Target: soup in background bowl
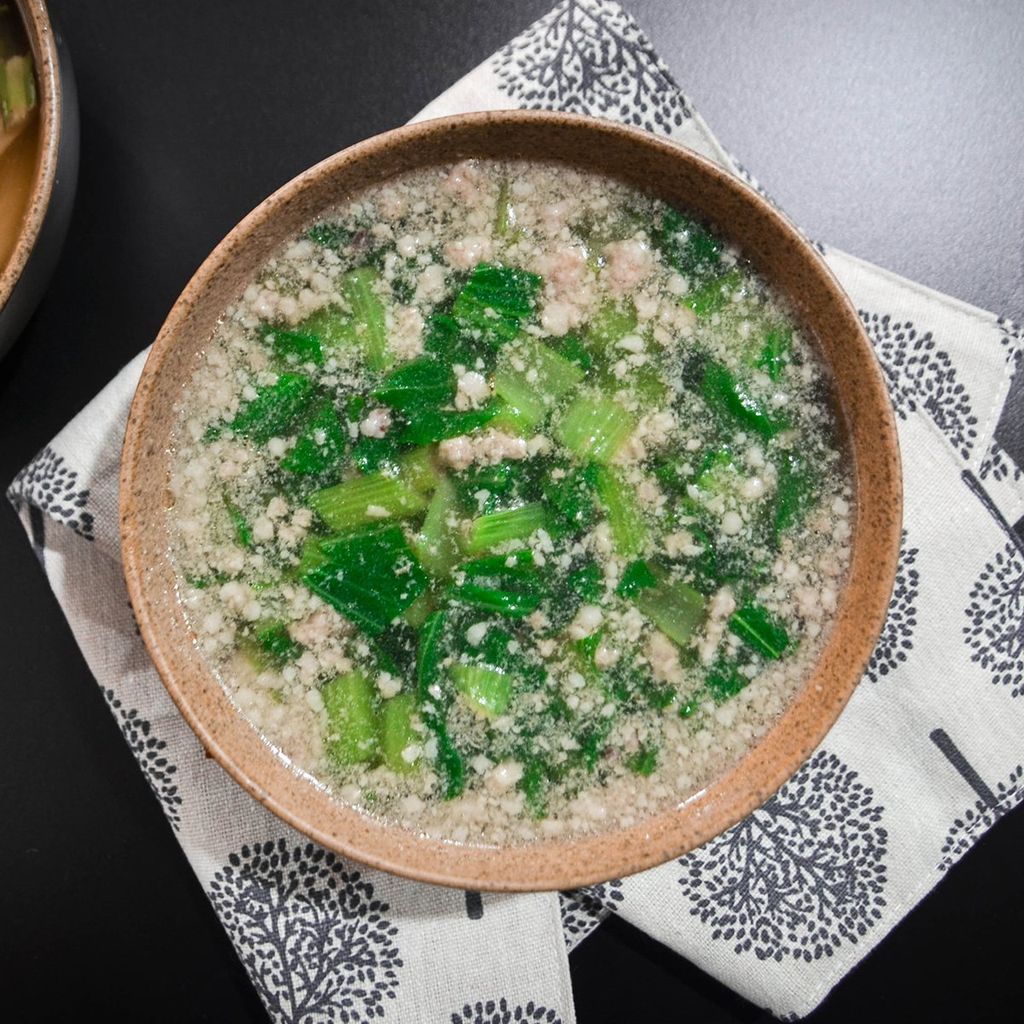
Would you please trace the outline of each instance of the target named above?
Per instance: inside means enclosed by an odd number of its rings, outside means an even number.
[[[816,745],[855,685],[884,617],[899,539],[899,469],[888,399],[859,322],[817,255],[764,201],[697,156],[632,130],[564,115],[495,113],[428,123],[370,140],[307,172],[253,213],[203,266],[164,328],[142,378],[126,437],[122,492],[126,575],[142,630],[169,689],[211,753],[276,812],[320,841],[373,865],[433,881],[487,888],[561,888],[638,870],[697,845],[764,800]]]
[[[60,33],[50,20],[44,0],[0,0],[0,357],[13,344],[38,303],[54,269],[68,227],[76,187],[78,155],[78,125],[75,83],[69,58]]]

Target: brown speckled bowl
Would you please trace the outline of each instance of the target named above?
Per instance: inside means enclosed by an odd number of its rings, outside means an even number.
[[[139,627],[167,688],[208,752],[250,793],[287,822],[326,846],[374,867],[428,882],[487,890],[565,889],[637,872],[689,851],[727,828],[772,795],[823,739],[859,681],[881,628],[893,583],[900,539],[902,492],[896,432],[886,388],[858,316],[821,258],[785,218],[745,185],[687,149],[630,128],[575,116],[538,112],[488,112],[427,122],[386,133],[329,158],[288,183],[241,222],[203,264],[173,308],[149,356],[131,409],[122,458],[121,501],[124,570]],[[434,841],[372,818],[338,801],[286,765],[235,708],[197,649],[176,595],[174,571],[168,557],[168,441],[176,419],[174,409],[220,314],[237,299],[260,265],[321,211],[363,188],[410,169],[473,157],[557,160],[621,178],[715,224],[791,302],[832,368],[855,477],[856,499],[852,562],[830,637],[815,670],[778,723],[735,767],[678,807],[633,826],[594,836],[510,848]]]

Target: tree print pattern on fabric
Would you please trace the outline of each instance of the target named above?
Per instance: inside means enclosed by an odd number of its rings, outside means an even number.
[[[655,132],[668,133],[692,115],[675,81],[633,20],[619,6],[588,0],[566,0],[495,55],[492,66],[502,92],[519,106],[530,109],[555,109],[611,118]]]
[[[291,847],[284,839],[243,846],[214,877],[209,886],[212,901],[260,995],[272,1016],[289,1024],[328,1021],[340,1024],[358,1024],[383,1018],[387,1000],[395,998],[401,961],[395,940],[398,930],[386,918],[390,905],[374,897],[374,888],[358,870],[349,870],[334,854],[312,844]]]
[[[686,873],[678,880],[691,904],[690,913],[712,928],[711,939],[729,942],[736,954],[752,953],[760,960],[794,959],[809,962],[831,955],[845,943],[856,943],[880,920],[885,904],[887,833],[881,823],[885,809],[874,801],[874,793],[838,757],[822,749],[776,795],[732,829],[679,861]]]
[[[963,627],[966,641],[972,652],[972,660],[991,673],[993,683],[1009,687],[1013,698],[1024,694],[1024,559],[1016,545],[1010,540],[984,568],[969,593],[969,606],[964,610],[969,623]]]
[[[920,407],[926,412],[964,460],[969,459],[972,447],[977,439],[977,420],[972,411],[969,397],[963,384],[957,378],[956,371],[948,354],[938,347],[930,331],[920,334],[912,322],[896,322],[887,314],[870,313],[860,309],[861,316],[889,382],[891,396],[896,413],[903,419]]]
[[[939,872],[945,872],[951,867],[967,852],[996,821],[1024,799],[1024,786],[1022,782],[1024,767],[1018,765],[1005,782],[1000,782],[993,794],[996,800],[994,804],[980,798],[960,817],[955,819],[946,836],[941,851],[941,860],[938,866]]]
[[[93,540],[94,519],[91,513],[86,511],[90,492],[88,488],[78,488],[78,473],[66,466],[64,458],[47,446],[26,466],[18,474],[12,482],[7,492],[8,499],[17,507],[26,504],[37,507],[87,540]]]
[[[498,1001],[490,1000],[464,1005],[461,1011],[451,1014],[451,1024],[512,1024],[516,1022],[537,1022],[537,1024],[562,1024],[561,1019],[555,1010],[530,1002],[525,1005],[510,1006],[503,996]]]
[[[563,934],[568,950],[572,950],[594,931],[609,914],[615,911],[624,899],[621,880],[615,879],[608,882],[560,893],[560,909]]]
[[[1024,471],[1006,451],[994,436],[978,470],[979,478],[984,481],[990,479],[1001,481],[1011,478],[1015,484],[1024,478]],[[1006,373],[1011,382],[1008,394],[1011,394],[1020,383],[1016,379],[1024,354],[1024,335],[1018,325],[1008,319],[1000,319],[997,323],[1000,332],[1000,342],[1006,353]]]
[[[917,600],[920,578],[915,563],[920,549],[908,547],[907,531],[903,529],[899,561],[894,588],[883,629],[865,674],[870,681],[877,682],[895,670],[906,661],[908,653],[913,647],[912,639],[917,623]]]
[[[180,829],[180,810],[182,799],[176,780],[177,768],[168,758],[166,742],[152,733],[150,722],[142,718],[135,708],[126,708],[112,689],[102,689],[102,694],[117,718],[121,731],[140,765],[151,788],[163,807],[164,812],[175,832]]]

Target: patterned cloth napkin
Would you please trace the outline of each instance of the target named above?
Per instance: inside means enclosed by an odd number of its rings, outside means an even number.
[[[144,360],[143,352],[19,474],[8,491],[97,681],[268,1011],[278,1021],[572,1022],[574,1014],[566,953],[606,916],[615,912],[777,1016],[793,1019],[807,1013],[943,876],[995,820],[1024,798],[1019,736],[1024,735],[1024,547],[1010,525],[1024,512],[1023,474],[994,436],[1024,345],[1019,327],[822,245],[821,250],[859,309],[883,367],[897,414],[906,485],[905,532],[896,588],[887,623],[862,684],[822,746],[777,794],[733,829],[688,855],[642,874],[569,894],[482,896],[412,883],[350,864],[310,843],[251,800],[203,751],[169,699],[143,647],[129,610],[119,562],[117,499],[118,456],[129,404]],[[683,142],[758,187],[723,150],[630,17],[611,2],[568,0],[424,109],[420,119],[473,109],[520,107],[558,108],[619,119]]]

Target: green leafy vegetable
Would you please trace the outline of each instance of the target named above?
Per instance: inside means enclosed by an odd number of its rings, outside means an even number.
[[[521,325],[532,316],[541,283],[540,276],[516,268],[480,263],[474,269],[452,305],[452,316],[459,326],[472,332],[484,342],[496,347],[509,341],[519,333]]]
[[[660,225],[654,236],[654,241],[668,264],[685,276],[702,278],[718,273],[721,263],[721,244],[714,235],[673,208],[668,208],[665,212]]]
[[[650,744],[643,744],[639,750],[625,758],[625,764],[633,773],[645,776],[651,775],[657,767],[658,757],[658,749],[656,745]]]
[[[421,631],[416,666],[417,689],[423,720],[436,739],[437,752],[435,766],[439,774],[445,799],[452,799],[463,793],[465,782],[465,769],[462,756],[452,742],[447,730],[447,701],[451,696],[445,692],[443,675],[439,665],[445,654],[444,639],[448,625],[447,611],[441,610],[432,614],[426,621]]]
[[[391,373],[373,392],[374,397],[384,404],[412,416],[425,410],[434,410],[451,402],[455,394],[455,381],[451,368],[429,355],[407,362]]]
[[[628,484],[620,474],[610,467],[593,465],[587,468],[587,474],[592,483],[606,515],[616,551],[625,557],[635,557],[643,553],[647,545],[649,530],[636,498],[635,488]]]
[[[357,478],[314,492],[308,499],[309,505],[332,530],[339,531],[349,530],[388,518],[399,519],[408,518],[424,510],[427,506],[426,497],[402,479],[382,474],[374,474]]]
[[[244,515],[225,492],[223,496],[223,501],[235,534],[235,538],[240,545],[247,549],[253,549],[255,544],[251,528]]]
[[[634,595],[635,602],[640,611],[671,639],[682,647],[687,647],[693,636],[703,624],[706,615],[704,597],[684,582],[664,582],[653,588],[643,588]]]
[[[456,663],[450,671],[456,689],[474,709],[490,718],[500,717],[507,710],[511,699],[511,679],[504,671],[484,665]]]
[[[298,438],[294,447],[281,461],[282,469],[301,476],[318,476],[337,466],[345,452],[345,436],[332,402],[323,399],[316,407]]]
[[[540,529],[546,526],[548,519],[544,506],[540,503],[530,503],[517,508],[488,514],[478,517],[472,521],[463,545],[465,551],[470,554],[483,552],[501,543],[512,540],[524,540]]]
[[[329,758],[338,765],[375,762],[379,757],[380,743],[377,715],[375,706],[376,688],[363,672],[357,670],[337,677],[325,685],[321,691],[328,718],[326,750]]]
[[[639,559],[630,563],[624,571],[615,592],[619,596],[626,598],[632,598],[643,589],[657,586],[658,581],[645,561]]]
[[[320,551],[328,560],[302,575],[303,582],[338,611],[372,636],[379,636],[427,589],[428,581],[399,527],[391,526],[339,536],[320,542]]]
[[[699,320],[704,319],[721,310],[732,301],[734,296],[742,292],[745,285],[744,274],[738,269],[734,268],[703,283],[683,297],[683,303],[693,311]]]
[[[712,409],[726,416],[766,440],[770,440],[787,427],[785,420],[769,411],[761,401],[752,396],[745,386],[738,381],[729,370],[720,364],[710,360],[705,363],[700,389],[702,396]]]
[[[735,611],[728,621],[729,629],[760,654],[769,659],[777,659],[783,655],[790,645],[789,637],[784,627],[772,618],[766,610],[756,604],[748,604]]]
[[[555,435],[562,444],[581,459],[602,463],[608,463],[637,426],[636,419],[617,402],[598,393],[590,393],[582,395],[573,402],[556,422]]]
[[[413,722],[417,707],[416,697],[411,693],[401,693],[383,702],[381,718],[381,750],[384,764],[395,772],[404,774],[414,770],[418,760],[418,756],[408,761],[404,755],[404,751],[415,749],[421,745],[421,737],[414,727]]]
[[[313,385],[309,379],[301,375],[282,372],[274,384],[257,389],[256,397],[245,404],[227,425],[234,433],[247,438],[255,444],[264,444],[276,436],[287,436],[296,422],[313,399],[315,394]],[[221,433],[218,427],[208,434],[209,440]]]
[[[322,365],[324,358],[320,340],[316,335],[303,332],[271,328],[266,335],[270,340],[274,354],[279,359],[301,364],[308,363]]]
[[[345,274],[341,279],[341,290],[352,311],[353,330],[363,349],[367,364],[373,370],[384,370],[390,364],[391,358],[387,343],[385,308],[376,291],[380,274],[373,267],[363,267]]]
[[[417,413],[395,438],[399,445],[424,445],[469,433],[484,426],[498,414],[499,406],[495,403],[491,403],[477,410],[455,411],[425,409]]]
[[[771,325],[765,330],[762,341],[762,346],[758,354],[755,364],[758,368],[763,369],[772,381],[777,381],[781,378],[785,365],[786,357],[792,345],[792,329],[783,324],[777,323]]]

